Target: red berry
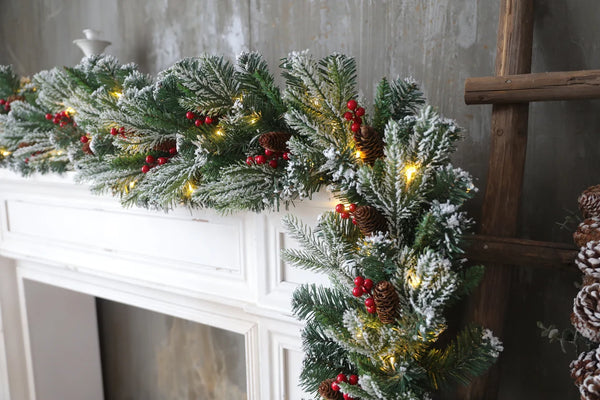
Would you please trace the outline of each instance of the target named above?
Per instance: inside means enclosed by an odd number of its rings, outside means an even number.
[[[354,122],[358,124],[362,124],[362,118],[360,117],[355,117],[354,120]]]
[[[174,148],[170,148],[169,150],[169,154],[172,155],[172,156],[177,154],[177,150],[174,146]]]
[[[152,164],[155,162],[155,158],[152,155],[148,155],[145,160],[147,164]]]
[[[77,124],[74,120],[73,125],[75,127],[77,127]]]
[[[266,160],[265,156],[261,155],[257,155],[254,159],[256,163],[256,164],[261,165],[265,163],[266,161]]]
[[[271,160],[270,162],[269,160],[269,165],[273,168],[277,168],[278,165],[277,160]]]
[[[364,278],[361,276],[357,276],[354,280],[354,285],[358,287],[363,285],[364,281]]]
[[[114,136],[118,134],[118,132],[117,128],[113,127],[112,129],[111,127],[110,134]]]
[[[348,212],[344,212],[340,214],[340,216],[342,219],[346,219],[350,218],[350,214]]]
[[[53,119],[53,123],[55,124],[59,124],[60,123],[60,119],[58,117],[54,117]]]
[[[144,165],[141,169],[142,172],[145,173],[149,172],[150,168],[148,165]]]
[[[210,116],[206,116],[204,121],[206,124],[210,124],[214,121],[213,120]]]
[[[337,213],[341,213],[345,211],[345,206],[342,204],[340,203],[336,205],[335,210]]]
[[[372,289],[373,285],[373,281],[370,279],[365,279],[363,284],[363,288],[367,290],[365,291],[370,291]]]
[[[344,118],[349,121],[353,119],[353,115],[352,112],[345,112],[344,114]]]
[[[60,127],[62,127],[66,126],[67,123],[63,121],[62,120],[59,124]]]
[[[360,124],[359,124],[355,122],[351,125],[351,128],[352,132],[356,133],[357,132],[360,130]]]
[[[347,102],[347,107],[349,110],[353,110],[356,109],[357,105],[357,103],[356,101],[352,99]]]
[[[7,103],[4,107],[5,111],[10,111],[11,108],[10,104]]]
[[[157,160],[159,165],[163,165],[167,163],[168,162],[168,158],[164,157],[159,157]]]
[[[0,99],[0,105],[5,105],[6,104],[6,100],[4,99]]]
[[[376,307],[374,306],[372,307],[367,307],[367,312],[371,314],[375,314],[376,312]]]
[[[364,294],[363,290],[361,286],[357,286],[353,288],[352,293],[355,297],[360,297]]]
[[[286,152],[284,154],[283,152],[282,158],[285,160],[289,160],[290,154],[291,153]]]
[[[274,152],[268,149],[265,149],[264,152],[266,156],[271,156],[275,153]]]
[[[120,127],[119,132],[121,134],[125,133],[125,127]]]
[[[337,382],[333,382],[331,385],[331,389],[335,391],[339,391],[340,389],[339,384],[338,386]]]
[[[339,383],[343,382],[347,382],[347,378],[345,374],[341,373],[337,375],[336,380]]]
[[[190,111],[189,110],[186,114],[186,118],[190,120],[195,118],[196,117],[194,113]]]
[[[356,400],[348,394],[346,393],[344,393],[343,398],[345,400]]]
[[[361,107],[360,107],[356,109],[355,114],[358,117],[362,117],[365,113],[365,109]]]
[[[30,162],[29,161],[29,158],[27,158],[23,161],[26,163]]]
[[[355,212],[357,207],[356,204],[352,203],[353,204],[350,204],[348,208],[349,212],[353,213],[354,212]]]
[[[81,136],[80,141],[80,142],[85,144],[85,142],[86,144],[89,140],[87,136]]]
[[[199,126],[203,125],[204,121],[201,119],[196,119],[194,123],[196,127],[201,127]]]
[[[364,303],[366,307],[373,307],[375,304],[374,299],[372,297],[368,297],[365,301]]]
[[[52,114],[48,113],[46,115],[45,113],[45,118],[48,120],[52,120],[54,118]]]
[[[355,225],[357,225],[357,222],[355,218],[352,218],[352,223]]]
[[[351,385],[356,385],[358,382],[358,376],[353,374],[349,376],[348,383]]]
[[[246,164],[249,165],[249,166],[254,164],[254,157],[250,156],[246,158]]]

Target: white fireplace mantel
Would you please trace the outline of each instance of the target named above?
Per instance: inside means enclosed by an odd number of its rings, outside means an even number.
[[[292,268],[280,260],[280,249],[296,246],[282,228],[281,217],[287,213],[240,213],[225,217],[210,210],[177,209],[167,213],[136,209],[123,209],[112,196],[92,196],[86,186],[74,184],[72,176],[38,176],[26,179],[6,171],[0,172],[0,400],[52,400],[52,396],[40,393],[50,381],[61,400],[70,400],[69,382],[60,382],[66,371],[43,367],[60,350],[63,368],[77,368],[69,374],[85,374],[77,378],[89,383],[73,390],[96,390],[101,392],[87,395],[86,399],[102,398],[98,364],[85,371],[75,362],[69,364],[69,346],[74,346],[73,334],[85,335],[88,341],[84,347],[99,364],[97,330],[82,328],[82,318],[95,317],[94,303],[83,298],[100,297],[243,334],[245,338],[248,400],[278,399],[300,399],[303,394],[297,387],[301,358],[300,324],[290,315],[289,304],[294,287],[303,282],[325,282],[324,277]],[[32,322],[34,303],[28,304],[25,281],[40,282],[81,294],[81,314],[74,313],[68,323],[51,329],[65,332],[51,345],[36,339],[41,333],[30,331],[45,325]],[[299,203],[291,212],[313,226],[319,213],[332,209],[333,200],[320,193],[315,199]],[[45,299],[35,304],[48,319],[56,310],[52,299]],[[72,357],[82,358],[80,347]]]

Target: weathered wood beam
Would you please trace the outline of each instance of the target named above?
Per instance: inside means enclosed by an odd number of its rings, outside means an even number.
[[[486,77],[468,78],[465,83],[465,104],[499,104],[520,103],[536,101],[570,100],[600,98],[600,70],[589,70],[585,71],[553,72],[492,77]]]
[[[507,264],[518,266],[553,268],[574,268],[574,261],[578,252],[574,245],[559,243],[481,235],[476,235],[463,238],[467,243],[467,258],[471,261],[484,264],[491,264],[501,262]]]
[[[524,172],[527,138],[528,104],[497,104],[493,106],[491,144],[487,183],[484,198],[481,222],[481,233],[485,235],[512,237],[516,235]],[[496,62],[496,76],[502,76],[529,73],[531,69],[531,62],[533,35],[533,0],[500,0],[500,6]],[[481,284],[470,300],[467,319],[478,323],[494,331],[497,335],[502,336],[511,283],[512,271],[510,267],[497,266],[487,269]],[[474,380],[469,387],[459,390],[458,397],[462,400],[484,400],[497,398],[499,386],[499,370],[497,366],[488,373]]]

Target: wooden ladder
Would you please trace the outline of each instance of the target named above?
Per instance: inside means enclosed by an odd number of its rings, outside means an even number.
[[[565,72],[552,72],[531,74],[533,31],[533,0],[501,0],[497,45],[496,77],[468,78],[465,84],[465,104],[493,104],[491,127],[491,146],[486,188],[483,202],[481,222],[481,234],[472,237],[468,256],[471,260],[484,263],[489,267],[479,288],[470,301],[467,318],[493,330],[497,335],[502,336],[504,322],[509,295],[512,270],[511,265],[571,268],[577,252],[573,245],[519,239],[515,238],[522,190],[526,152],[529,102],[600,98],[600,70]],[[475,380],[469,387],[459,390],[458,398],[476,400],[497,399],[499,386],[499,374],[496,366],[486,375]]]

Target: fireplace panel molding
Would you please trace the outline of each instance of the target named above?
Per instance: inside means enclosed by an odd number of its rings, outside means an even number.
[[[25,381],[28,385],[29,400],[36,399],[33,361],[37,355],[32,352],[24,282],[32,281],[161,313],[242,334],[245,338],[246,382],[249,400],[299,400],[307,397],[297,386],[302,357],[300,331],[302,325],[291,316],[290,299],[295,286],[305,282],[326,282],[323,276],[293,269],[279,258],[281,249],[298,246],[282,228],[281,219],[288,211],[258,214],[249,213],[221,216],[209,210],[191,211],[179,208],[168,213],[122,208],[114,198],[90,195],[87,187],[74,184],[71,176],[62,177],[48,176],[24,179],[5,171],[0,171],[0,255],[12,260],[16,282],[19,299],[9,301],[18,304],[19,311],[4,325],[21,326],[27,369],[18,377],[11,377],[10,383]],[[318,215],[332,208],[332,200],[324,193],[289,211],[313,227]],[[9,382],[2,370],[2,332],[0,328],[0,387],[5,388]],[[0,388],[0,400],[11,399],[4,394]]]

